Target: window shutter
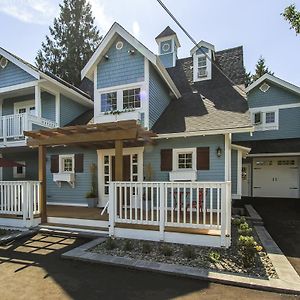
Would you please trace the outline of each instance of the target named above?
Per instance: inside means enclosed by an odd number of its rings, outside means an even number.
[[[198,148],[197,149],[197,170],[209,170],[210,166],[210,162],[209,147],[200,147]]]
[[[51,173],[58,173],[59,171],[59,155],[51,155],[51,165],[50,169]]]
[[[161,171],[172,171],[172,149],[161,149]]]
[[[83,173],[83,169],[84,165],[83,160],[83,154],[75,154],[75,173]]]

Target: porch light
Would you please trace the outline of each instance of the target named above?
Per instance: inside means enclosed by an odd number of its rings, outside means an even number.
[[[129,50],[128,49],[128,53],[131,55],[134,55],[135,54],[135,50],[133,49]]]
[[[222,153],[222,148],[221,150],[220,145],[216,150],[217,157],[221,157]]]
[[[107,60],[109,59],[109,56],[107,54],[103,57]]]

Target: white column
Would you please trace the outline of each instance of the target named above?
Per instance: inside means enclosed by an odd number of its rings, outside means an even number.
[[[57,124],[58,127],[60,127],[60,93],[56,93],[55,96],[55,113],[56,115],[55,120]]]
[[[39,85],[37,85],[39,84],[35,85],[35,104],[36,116],[41,117],[41,90]]]
[[[238,197],[241,197],[242,191],[242,152],[243,151],[239,150],[237,152],[237,193]]]

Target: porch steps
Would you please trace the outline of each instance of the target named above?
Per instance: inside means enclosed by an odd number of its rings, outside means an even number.
[[[102,227],[85,226],[75,225],[70,225],[54,223],[47,223],[39,225],[39,228],[43,231],[60,231],[73,234],[82,234],[90,236],[99,236],[108,235],[108,228]]]

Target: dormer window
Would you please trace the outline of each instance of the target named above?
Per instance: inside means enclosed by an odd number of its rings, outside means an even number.
[[[202,55],[200,56],[198,56],[198,78],[202,78],[207,77],[208,73],[207,72],[207,60],[206,56]]]

